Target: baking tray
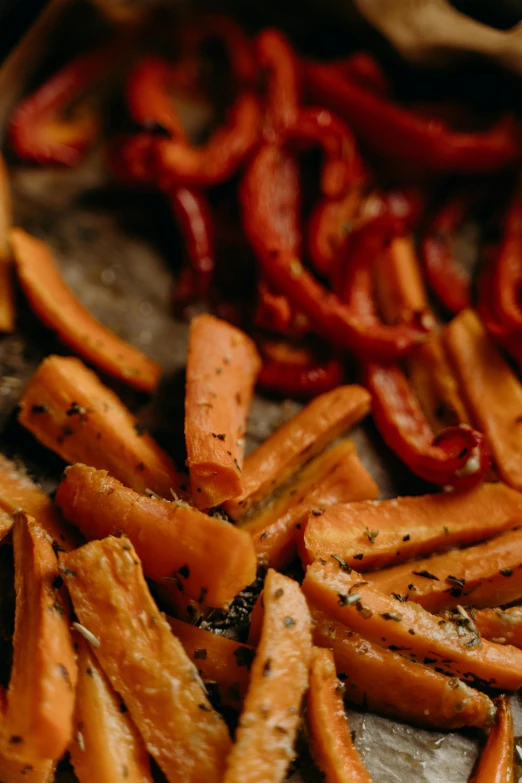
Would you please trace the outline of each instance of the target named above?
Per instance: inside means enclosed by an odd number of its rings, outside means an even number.
[[[181,247],[168,210],[160,196],[121,188],[107,178],[102,147],[95,149],[79,167],[73,170],[32,167],[20,164],[7,153],[12,188],[15,223],[49,243],[67,283],[97,318],[162,365],[165,371],[157,393],[151,400],[105,379],[137,413],[165,449],[178,459],[183,455],[183,411],[184,367],[189,325],[172,317],[169,306],[169,292],[175,268],[180,264]],[[479,734],[472,732],[430,732],[361,711],[348,710],[356,746],[376,783],[466,783],[477,756]],[[16,423],[16,408],[22,389],[45,354],[68,352],[35,319],[20,300],[17,332],[0,339],[0,450],[24,464],[46,491],[54,491],[64,465]],[[97,34],[104,24],[87,4],[58,0],[46,10],[36,26],[0,70],[0,121],[2,128],[17,97],[53,63],[46,51],[59,49],[67,28],[67,47],[70,51],[84,39]],[[382,497],[417,493],[423,489],[383,445],[370,423],[351,432],[361,459],[379,485]],[[299,409],[294,401],[272,401],[256,395],[249,420],[248,450]],[[299,757],[289,777],[293,783],[314,783],[322,779],[308,755],[304,736],[299,736]],[[515,733],[522,735],[522,705],[517,694],[513,699]],[[75,778],[70,768],[63,764],[56,779],[62,783]],[[263,22],[263,12],[257,3],[251,3],[250,18]],[[279,21],[280,11],[271,10],[270,22]],[[341,39],[337,28],[331,34],[330,42]],[[300,29],[301,39],[310,37]]]

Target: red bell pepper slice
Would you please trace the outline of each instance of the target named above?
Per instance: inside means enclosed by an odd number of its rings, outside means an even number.
[[[470,276],[457,262],[450,247],[450,243],[456,230],[468,211],[471,203],[474,199],[471,194],[460,194],[447,202],[433,219],[422,241],[421,248],[421,256],[426,277],[429,285],[437,298],[450,313],[457,313],[471,306],[470,288],[471,284]]]
[[[176,82],[176,68],[171,64],[158,58],[149,57],[140,61],[130,74],[126,86],[126,101],[132,119],[146,131],[152,133],[164,131],[167,135],[185,139],[185,132],[172,99],[169,94],[172,84]]]
[[[340,115],[363,141],[387,159],[413,165],[417,172],[484,172],[500,170],[516,164],[521,157],[522,147],[516,121],[511,117],[506,117],[483,132],[467,133],[455,131],[441,121],[427,120],[418,116],[365,88],[343,75],[336,78],[329,67],[309,62],[304,65],[304,74],[310,97]]]
[[[216,185],[232,177],[245,161],[256,145],[260,136],[261,114],[260,102],[252,90],[244,90],[239,94],[230,110],[226,123],[217,129],[205,145],[198,147],[193,146],[182,140],[170,139],[155,139],[155,156],[158,181],[162,188],[168,190],[174,187],[184,186],[191,187],[208,187]]]
[[[281,172],[285,159],[285,152],[276,145],[265,144],[256,154],[248,166],[243,178],[240,197],[244,228],[257,255],[264,276],[275,289],[286,295],[295,307],[307,316],[317,332],[329,342],[363,355],[391,359],[408,351],[414,343],[421,339],[425,329],[419,324],[402,324],[395,326],[376,324],[369,331],[363,319],[341,302],[339,298],[317,282],[296,257],[297,249],[279,229],[286,224],[288,216],[288,206],[294,204],[296,200],[292,193],[295,183],[286,182],[283,186]]]
[[[299,349],[286,343],[264,341],[259,345],[263,363],[257,382],[258,386],[265,390],[278,395],[303,399],[307,399],[326,392],[342,384],[344,377],[343,367],[339,359],[333,357],[319,362],[313,351],[303,348]]]
[[[391,91],[391,85],[382,68],[375,58],[367,52],[356,52],[344,59],[338,60],[327,64],[334,75],[351,79],[361,86],[380,96],[388,96]]]
[[[98,115],[94,108],[81,103],[67,119],[65,113],[74,101],[102,79],[120,51],[120,47],[112,43],[81,54],[67,64],[34,92],[22,100],[14,110],[9,127],[10,140],[13,148],[19,157],[39,163],[73,166],[78,164],[97,136],[99,125]]]
[[[375,424],[384,440],[414,474],[425,480],[438,485],[468,488],[482,482],[490,466],[490,453],[484,438],[480,433],[464,425],[445,429],[435,438],[403,371],[398,366],[382,366],[371,363],[365,367],[365,382],[372,395],[372,408]]]
[[[184,188],[177,188],[170,196],[171,205],[179,229],[184,239],[184,246],[191,265],[193,276],[193,299],[204,299],[208,294],[212,280],[215,264],[214,258],[213,223],[209,205],[204,195],[195,191]]]
[[[282,140],[287,143],[298,142],[313,146],[317,145],[322,148],[325,155],[321,178],[321,189],[324,196],[334,199],[344,196],[352,185],[362,178],[363,167],[358,154],[353,134],[344,122],[327,110],[315,107],[307,107],[299,110],[293,123],[287,126],[281,134]]]
[[[300,67],[296,56],[290,44],[286,38],[280,31],[273,29],[268,29],[259,33],[255,41],[256,58],[259,69],[265,75],[266,85],[266,93],[265,97],[266,111],[264,132],[268,141],[275,141],[274,135],[294,125],[297,117],[301,100]]]
[[[314,268],[321,276],[328,277],[335,264],[336,260],[348,234],[352,231],[358,219],[358,213],[363,199],[360,187],[354,186],[340,199],[323,198],[316,205],[311,212],[308,225],[308,249]]]

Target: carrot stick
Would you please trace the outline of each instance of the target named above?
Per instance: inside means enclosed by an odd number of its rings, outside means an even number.
[[[61,571],[68,588],[81,625],[79,629],[90,640],[97,658],[113,687],[122,698],[147,747],[171,783],[217,783],[221,781],[230,741],[226,725],[210,705],[195,668],[150,595],[137,554],[128,539],[108,537],[100,541],[93,541],[74,551],[60,557]]]
[[[111,477],[104,471],[97,471],[84,465],[75,465],[68,468],[57,492],[56,501],[67,519],[78,526],[87,539],[95,539],[122,532],[130,538],[137,550],[147,576],[155,580],[173,579],[188,596],[212,606],[220,606],[229,601],[256,578],[256,560],[252,541],[248,534],[217,518],[208,516],[180,502],[170,503],[140,495]]]
[[[516,489],[522,489],[522,387],[517,378],[500,354],[475,313],[465,309],[443,330],[444,343],[449,359],[459,383],[461,392],[471,416],[488,440],[500,476],[508,484]]]
[[[180,640],[188,656],[192,660],[205,684],[210,684],[218,689],[220,703],[239,709],[248,688],[250,666],[254,656],[254,648],[248,645],[242,644],[225,637],[167,616],[167,621],[176,637]]]
[[[522,682],[522,652],[513,647],[502,647],[480,639],[473,631],[461,635],[461,628],[452,623],[439,624],[439,620],[420,606],[409,601],[404,602],[383,593],[346,565],[332,561],[324,565],[318,561],[308,568],[302,587],[307,599],[332,617],[381,647],[398,647],[407,652],[411,659],[419,661],[465,680],[510,690],[517,690]]]
[[[487,742],[479,759],[478,765],[469,783],[514,783],[514,740],[513,723],[510,704],[505,694],[496,699],[497,707],[497,720],[495,725],[490,731]]]
[[[249,518],[243,528],[252,536],[258,560],[262,564],[281,570],[297,556],[296,540],[310,512],[321,513],[324,509],[337,503],[377,497],[379,489],[358,458],[353,442],[346,440],[335,446],[309,463],[301,472],[293,483],[288,485],[272,503]]]
[[[484,638],[499,644],[509,644],[522,649],[522,608],[518,606],[506,609],[494,608],[490,608],[479,610],[473,610],[472,614],[473,620],[479,632]]]
[[[77,668],[68,625],[68,616],[59,592],[59,576],[58,565],[54,551],[44,532],[33,519],[20,512],[16,514],[13,532],[16,602],[15,627],[13,641],[13,661],[7,697],[7,708],[1,728],[2,752],[12,758],[28,763],[60,758],[71,739]]]
[[[469,726],[483,728],[491,725],[495,714],[494,706],[489,697],[456,678],[452,678],[421,664],[410,660],[401,653],[380,647],[318,609],[312,604],[310,608],[314,625],[313,639],[316,645],[332,649],[339,678],[345,684],[345,698],[351,702],[388,717],[416,725],[446,730]]]
[[[63,280],[47,245],[19,228],[13,228],[10,232],[10,242],[18,278],[31,307],[46,326],[55,331],[62,342],[105,372],[138,389],[149,392],[155,390],[161,371],[160,365],[145,357],[142,353],[120,338],[96,320],[79,301]]]
[[[371,783],[371,779],[352,741],[351,735],[342,697],[343,687],[337,678],[333,656],[331,650],[314,648],[312,652],[312,660],[310,676],[310,685],[307,697],[307,720],[312,754],[318,766],[324,772],[326,783]]]
[[[461,397],[456,380],[452,372],[442,344],[441,335],[437,332],[428,337],[423,343],[413,348],[406,360],[410,383],[414,390],[426,417],[435,434],[448,426],[469,422],[469,417]],[[393,241],[388,252],[378,263],[376,279],[376,293],[381,313],[386,323],[410,322],[415,315],[420,316],[431,326],[435,326],[435,319],[429,308],[428,300],[413,242],[410,237],[400,237]]]
[[[469,604],[478,608],[497,606],[515,601],[522,597],[522,528],[500,535],[486,542],[461,550],[457,550],[411,562],[364,576],[370,583],[383,592],[399,594],[433,612],[463,604]]]
[[[4,333],[13,332],[15,325],[15,298],[12,274],[12,265],[11,252],[9,244],[9,231],[12,221],[11,194],[7,169],[0,153],[0,332]]]
[[[283,484],[307,462],[322,451],[341,434],[366,415],[370,408],[370,396],[366,390],[359,386],[342,386],[316,398],[294,417],[283,425],[245,459],[242,475],[243,489],[242,495],[224,504],[227,512],[233,519],[244,518],[253,506],[266,498]]]
[[[192,491],[195,505],[200,508],[208,508],[219,505],[225,500],[239,496],[242,492],[242,474],[246,422],[256,378],[262,363],[254,344],[243,332],[226,322],[207,314],[196,317],[192,322],[189,339],[186,376],[185,415],[185,434]]]
[[[14,512],[21,509],[30,516],[34,517],[42,529],[51,537],[54,548],[68,551],[78,545],[78,534],[62,520],[61,515],[48,496],[34,484],[28,476],[20,471],[16,465],[0,453],[0,541],[12,527]]]
[[[522,521],[522,495],[503,484],[485,484],[469,490],[440,494],[341,504],[329,508],[320,517],[310,514],[305,528],[301,549],[302,560],[306,563],[335,554],[360,572],[370,571],[450,547],[475,543],[511,529]]]
[[[69,748],[71,759],[76,776],[80,783],[91,783],[95,781],[127,781],[131,783],[152,783],[148,754],[134,724],[130,718],[125,704],[116,694],[103,672],[87,642],[80,634],[75,633],[75,643],[77,651],[78,677],[74,723],[74,738]]]
[[[311,644],[310,614],[298,583],[270,569],[266,578],[264,592],[264,614],[261,638],[252,667],[250,681],[236,735],[236,741],[229,756],[223,783],[244,783],[248,781],[262,781],[266,783],[277,783],[284,780],[290,762],[294,756],[294,741],[300,721],[301,701],[308,685]]]
[[[8,757],[0,753],[0,778],[3,783],[51,783],[54,779],[54,773],[56,764],[53,760],[39,761],[35,761],[28,764]]]
[[[57,453],[68,463],[82,462],[107,471],[125,484],[142,493],[148,489],[168,499],[172,499],[172,491],[182,494],[188,480],[176,471],[170,459],[141,427],[136,419],[113,392],[102,384],[98,377],[79,360],[73,357],[49,356],[42,362],[25,390],[20,402],[19,421],[44,445]]]

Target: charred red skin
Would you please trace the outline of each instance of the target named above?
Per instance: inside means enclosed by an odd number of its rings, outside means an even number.
[[[269,141],[274,141],[279,134],[295,124],[301,102],[301,84],[299,63],[293,49],[287,39],[279,30],[267,29],[258,34],[255,40],[255,48],[257,64],[266,81],[266,93],[265,97],[266,109],[264,128],[265,137]]]
[[[470,202],[474,200],[470,194],[462,194],[448,201],[437,214],[428,229],[422,241],[421,254],[425,274],[430,287],[441,304],[451,313],[457,313],[471,306],[470,283],[470,277],[459,265],[450,249],[450,242],[455,232],[469,210]]]
[[[444,123],[422,118],[363,87],[344,75],[336,79],[329,66],[307,61],[303,68],[306,85],[310,97],[340,115],[361,139],[387,160],[409,164],[418,172],[488,172],[500,170],[515,165],[520,158],[522,149],[516,123],[512,117],[506,117],[484,132],[466,133],[456,132]]]
[[[73,166],[79,163],[96,138],[96,126],[92,123],[86,123],[73,117],[68,124],[69,138],[65,141],[53,137],[52,128],[54,122],[59,121],[62,127],[64,123],[63,114],[72,102],[101,80],[118,55],[120,47],[112,44],[100,47],[78,56],[68,63],[47,81],[19,103],[12,115],[9,127],[9,133],[12,147],[20,158],[43,164],[56,164]],[[93,115],[94,110],[90,109],[88,114]]]
[[[176,221],[184,240],[184,244],[194,275],[194,287],[193,294],[195,299],[204,299],[208,294],[212,280],[215,264],[214,259],[213,226],[211,211],[207,199],[203,194],[184,188],[177,188],[171,195],[171,205]]]
[[[422,338],[424,330],[420,324],[401,324],[393,327],[377,324],[369,331],[357,314],[343,304],[336,295],[331,293],[315,280],[296,258],[297,248],[289,239],[288,220],[294,228],[297,223],[297,215],[294,211],[294,205],[298,198],[299,181],[281,175],[285,154],[278,146],[265,144],[255,155],[244,175],[241,187],[241,197],[243,224],[247,235],[258,257],[264,277],[275,289],[288,297],[292,304],[309,318],[317,333],[330,343],[342,348],[347,348],[359,354],[390,359],[403,354]]]
[[[132,119],[146,131],[153,133],[158,129],[162,129],[170,136],[185,139],[186,135],[173,102],[169,94],[170,87],[175,80],[175,69],[171,64],[158,58],[149,57],[140,61],[130,74],[126,86],[126,97],[128,109]]]
[[[366,52],[361,52],[354,53],[347,58],[328,63],[327,66],[337,78],[348,78],[377,95],[384,97],[390,96],[391,90],[391,86],[389,81],[380,65],[373,56]]]

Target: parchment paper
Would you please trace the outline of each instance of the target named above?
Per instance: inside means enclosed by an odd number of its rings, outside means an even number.
[[[160,197],[126,190],[107,182],[100,149],[96,151],[75,171],[27,167],[11,161],[15,222],[50,243],[67,282],[97,318],[164,366],[164,376],[157,395],[152,401],[110,382],[174,457],[182,455],[183,378],[188,324],[176,320],[169,314],[169,294],[173,267],[179,263],[179,249],[169,212]],[[355,741],[375,783],[466,783],[478,751],[477,734],[428,732],[373,715],[350,710],[349,717]],[[21,298],[18,331],[0,339],[0,450],[22,461],[47,491],[54,490],[64,463],[44,449],[16,423],[15,410],[20,393],[42,357],[51,352],[67,353],[27,310]],[[387,450],[369,424],[352,432],[361,459],[379,484],[382,497],[415,493],[422,489]],[[256,396],[250,418],[248,448],[252,447],[298,409],[294,402],[276,403]],[[307,755],[305,738],[299,740],[300,756],[290,778],[293,783],[314,783],[322,778]],[[514,700],[516,732],[522,734],[522,711],[517,696]],[[58,781],[70,780],[71,770],[59,774]]]

